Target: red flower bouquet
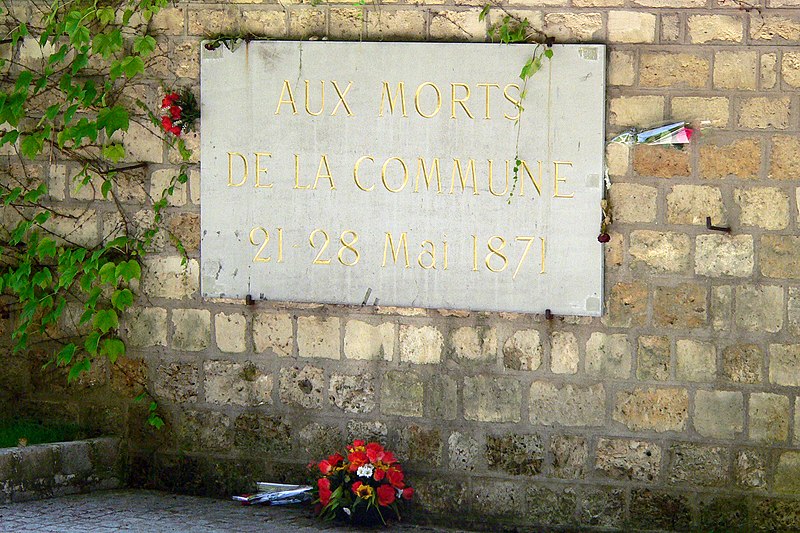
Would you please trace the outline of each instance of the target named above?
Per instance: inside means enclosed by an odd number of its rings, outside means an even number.
[[[160,118],[162,127],[166,132],[171,133],[176,136],[180,136],[182,131],[187,131],[193,128],[195,122],[199,117],[199,109],[195,96],[189,91],[185,89],[181,92],[172,92],[165,95],[162,101],[161,109],[164,114]]]
[[[316,483],[316,491],[319,516],[328,519],[346,519],[352,522],[365,524],[378,520],[386,525],[386,513],[391,512],[396,518],[400,518],[398,503],[413,499],[414,489],[406,485],[402,468],[392,452],[386,450],[377,442],[366,443],[362,440],[354,440],[351,445],[346,446],[346,457],[336,453],[320,461],[313,469],[321,474]]]

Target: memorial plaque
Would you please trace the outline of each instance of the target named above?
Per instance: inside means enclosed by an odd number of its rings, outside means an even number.
[[[605,88],[605,48],[601,45],[555,45],[553,57],[524,85],[518,74],[535,47],[527,45],[418,43],[282,42],[257,41],[230,51],[224,46],[202,51],[201,208],[201,288],[204,296],[311,302],[530,312],[597,316],[602,309],[603,249],[597,240],[602,216]]]

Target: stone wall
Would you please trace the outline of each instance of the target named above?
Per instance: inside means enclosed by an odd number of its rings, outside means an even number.
[[[800,232],[800,0],[516,0],[506,6],[561,42],[607,43],[609,56],[607,134],[677,118],[710,122],[690,148],[610,146],[607,153],[614,221],[606,251],[606,312],[598,319],[438,310],[307,305],[274,302],[204,301],[198,295],[199,223],[199,171],[173,199],[167,223],[184,241],[191,258],[186,268],[168,241],[150,258],[137,303],[124,326],[131,353],[128,370],[146,375],[169,425],[161,433],[142,428],[141,409],[132,407],[129,429],[133,481],[138,484],[220,495],[247,489],[254,480],[299,480],[306,464],[353,437],[377,438],[390,444],[410,467],[409,477],[418,490],[417,520],[438,518],[538,524],[677,529],[800,528]],[[199,89],[199,45],[202,37],[233,33],[278,38],[485,41],[487,22],[478,21],[479,2],[432,2],[418,3],[238,3],[178,2],[152,21],[163,53],[153,71],[168,84]],[[135,130],[127,138],[151,163],[143,188],[158,194],[175,156]],[[69,191],[58,167],[50,175],[58,199],[94,209],[88,230],[103,235],[109,205]],[[125,206],[133,212],[145,201],[139,185],[131,183]],[[733,229],[730,234],[706,230],[705,219]],[[99,387],[117,374],[97,376]],[[150,87],[155,108],[159,81]]]

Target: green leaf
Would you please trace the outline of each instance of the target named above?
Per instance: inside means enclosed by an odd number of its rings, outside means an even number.
[[[115,29],[107,33],[100,33],[94,36],[92,43],[92,49],[93,53],[98,54],[105,58],[109,58],[115,53],[123,48],[123,41],[121,32],[119,29]]]
[[[129,282],[133,279],[139,279],[141,275],[141,268],[139,264],[136,260],[131,260],[125,261],[119,263],[116,268],[116,277],[121,277],[125,282]]]
[[[103,147],[103,155],[107,158],[116,163],[123,159],[125,157],[126,153],[125,149],[123,145],[119,143],[113,143],[107,145]]]
[[[100,22],[104,24],[110,24],[114,22],[115,18],[115,10],[111,7],[104,7],[98,8],[95,15]]]
[[[98,329],[103,333],[106,333],[113,328],[117,328],[119,324],[117,313],[112,309],[105,309],[97,312],[94,317],[93,326]]]
[[[116,286],[116,282],[119,275],[115,274],[118,268],[113,262],[107,262],[100,268],[99,273],[100,282],[109,285]]]
[[[60,366],[64,366],[70,364],[74,355],[76,351],[77,347],[74,343],[69,343],[60,350],[56,357],[57,364]]]
[[[551,59],[553,56],[553,50],[550,48],[549,48],[544,51],[543,55],[549,59]]]
[[[87,337],[85,341],[84,346],[87,352],[92,355],[96,356],[101,335],[98,331],[92,331]]]
[[[125,288],[126,289],[117,290],[112,294],[111,301],[113,306],[118,309],[122,311],[129,307],[133,304],[134,298],[132,293],[129,289]]]
[[[77,379],[82,373],[87,372],[91,369],[91,362],[89,358],[85,358],[72,365],[67,378],[70,383]]]
[[[156,429],[161,429],[165,424],[162,418],[152,413],[148,417],[147,423],[152,426]]]
[[[104,181],[101,186],[101,193],[103,197],[103,198],[107,198],[109,193],[111,190],[112,186],[112,182],[109,180],[104,180]]]
[[[38,154],[43,150],[43,140],[40,135],[26,135],[20,145],[20,149],[23,155],[30,159],[35,159]]]
[[[133,50],[142,56],[146,57],[155,50],[156,46],[156,42],[154,38],[148,35],[137,37],[134,41]]]
[[[113,338],[103,340],[100,354],[106,356],[114,364],[119,357],[124,355],[126,351],[125,344],[121,340]]]
[[[116,105],[111,108],[104,108],[99,112],[97,120],[97,129],[105,129],[108,136],[112,136],[115,131],[120,130],[127,131],[129,124],[129,113],[126,108],[120,105]]]
[[[486,4],[480,12],[478,17],[481,22],[485,19],[488,14],[490,10],[490,4]]]

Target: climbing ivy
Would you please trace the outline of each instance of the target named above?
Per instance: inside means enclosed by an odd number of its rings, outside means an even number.
[[[68,381],[74,381],[100,358],[113,363],[127,352],[118,330],[120,317],[134,302],[134,289],[141,277],[141,263],[163,225],[163,211],[177,184],[186,182],[190,153],[182,139],[160,130],[158,119],[142,101],[123,97],[132,80],[142,77],[157,47],[156,40],[147,33],[148,23],[168,0],[56,0],[45,5],[31,1],[28,17],[17,17],[13,11],[4,14],[10,29],[1,43],[11,50],[0,62],[0,153],[8,154],[0,171],[0,196],[5,220],[0,228],[0,290],[3,314],[13,316],[15,323],[11,336],[15,353],[28,351],[34,343],[55,343],[50,363],[67,368]],[[160,197],[151,198],[152,224],[138,229],[122,208],[116,184],[136,176],[148,163],[132,160],[125,145],[125,135],[134,120],[151,125],[181,157],[182,162]],[[56,161],[70,160],[79,170],[71,179],[76,189],[99,186],[99,193],[118,208],[122,230],[98,243],[85,243],[70,232],[82,223],[81,216],[59,206],[49,195],[47,179],[31,169]],[[69,308],[79,308],[78,329],[67,335],[60,326]],[[163,424],[151,402],[148,422],[157,427]]]

